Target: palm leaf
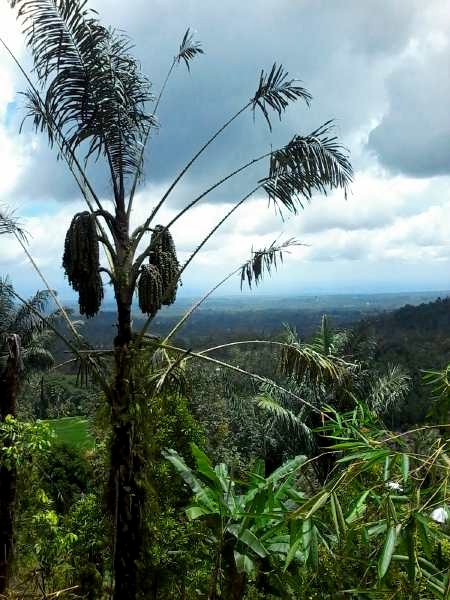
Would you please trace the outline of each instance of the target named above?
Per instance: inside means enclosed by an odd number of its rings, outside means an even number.
[[[389,365],[386,372],[375,379],[372,383],[368,400],[368,404],[378,415],[382,416],[399,409],[405,400],[411,386],[411,379],[408,373],[400,365]]]
[[[0,207],[0,235],[9,234],[13,234],[25,241],[27,237],[25,232],[21,226],[19,221],[14,217],[14,211],[5,207]]]
[[[15,311],[13,291],[13,288],[11,283],[7,277],[0,277],[0,335],[3,336],[10,328],[11,323],[14,319]]]
[[[279,245],[275,241],[267,248],[255,251],[252,250],[251,257],[240,269],[241,288],[246,281],[251,289],[253,281],[257,286],[261,281],[265,274],[270,275],[273,268],[276,270],[279,263],[283,261],[283,253],[292,247],[302,245],[292,237]]]
[[[288,78],[288,74],[281,65],[274,63],[269,73],[262,70],[257,90],[251,101],[253,113],[259,107],[271,130],[272,128],[269,116],[269,109],[275,111],[280,119],[282,114],[290,102],[302,99],[308,106],[312,98],[311,94],[304,88],[298,85],[298,80]]]
[[[183,60],[189,72],[190,70],[190,61],[194,59],[198,55],[204,53],[200,42],[194,40],[194,33],[188,28],[185,33],[180,46],[175,60],[179,63]]]
[[[125,177],[141,168],[141,145],[148,126],[154,123],[153,117],[146,114],[145,107],[151,98],[149,81],[142,75],[138,61],[130,54],[130,43],[126,37],[100,25],[95,13],[86,8],[86,0],[11,0],[11,6],[18,8],[18,18],[23,23],[26,41],[32,52],[37,77],[44,94],[42,103],[34,92],[27,92],[29,115],[33,118],[35,129],[46,129],[52,144],[56,130],[73,153],[83,142],[87,142],[87,157],[104,155],[108,160],[116,195],[123,195],[123,182]]]
[[[318,352],[324,355],[328,355],[332,353],[333,348],[334,334],[329,322],[327,315],[323,315],[321,321],[320,328],[313,341],[311,347]]]
[[[304,202],[310,200],[314,192],[326,193],[331,190],[341,188],[346,192],[351,181],[353,172],[348,157],[346,149],[337,142],[337,137],[330,135],[332,123],[328,122],[307,136],[296,135],[287,145],[271,154],[269,174],[261,183],[269,198],[280,211],[284,208],[293,213],[297,213],[298,207],[303,208]]]
[[[17,333],[21,336],[24,346],[36,331],[40,331],[46,326],[42,320],[38,315],[44,313],[49,303],[51,296],[49,291],[45,290],[39,291],[25,303],[24,303],[15,311],[14,319],[11,323],[10,328],[12,332]]]
[[[301,383],[306,380],[310,384],[319,387],[323,385],[343,385],[349,378],[349,372],[347,363],[336,357],[332,356],[324,356],[309,346],[297,344],[283,345],[281,349],[280,364],[280,369],[283,374],[293,377],[297,383]]]

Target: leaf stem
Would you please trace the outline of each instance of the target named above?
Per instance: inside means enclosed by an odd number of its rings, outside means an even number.
[[[177,184],[200,156],[219,135],[235,120],[246,110],[253,104],[249,102],[236,113],[221,127],[216,132],[199,150],[188,162],[169,187],[159,202],[153,210],[147,222],[150,223],[166,200]]]

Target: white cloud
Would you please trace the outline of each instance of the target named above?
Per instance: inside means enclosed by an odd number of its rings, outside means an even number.
[[[394,175],[380,164],[367,142],[378,128],[383,128],[395,112],[395,123],[388,132],[393,145],[388,151],[408,153],[411,145],[403,139],[405,118],[409,135],[425,140],[427,122],[447,120],[447,97],[434,85],[424,86],[420,76],[429,72],[427,81],[434,82],[443,74],[449,44],[450,16],[439,1],[386,3],[370,2],[365,4],[348,0],[337,3],[318,2],[312,12],[307,2],[296,8],[288,1],[283,2],[284,18],[276,23],[280,33],[291,31],[297,15],[307,16],[307,24],[297,25],[302,37],[284,45],[283,35],[272,36],[272,15],[249,5],[245,16],[259,15],[252,41],[256,45],[258,33],[267,41],[263,51],[251,50],[246,68],[238,42],[232,48],[223,44],[245,28],[245,23],[231,20],[226,26],[208,11],[208,3],[188,3],[182,20],[203,30],[210,48],[193,80],[182,75],[171,83],[172,107],[179,103],[181,86],[187,86],[193,105],[187,110],[166,113],[158,143],[167,135],[171,151],[161,155],[178,169],[191,149],[174,134],[194,144],[191,132],[203,139],[205,126],[216,120],[218,101],[222,98],[234,106],[244,84],[247,92],[249,73],[273,56],[294,63],[317,99],[310,114],[303,109],[289,112],[286,122],[290,130],[304,130],[330,116],[338,115],[338,133],[350,147],[357,172],[350,196],[345,201],[341,192],[316,198],[297,215],[282,222],[264,198],[255,198],[239,209],[206,245],[186,275],[187,288],[190,280],[205,288],[248,258],[251,248],[260,248],[278,239],[296,238],[310,246],[294,250],[277,276],[263,289],[271,291],[310,284],[332,286],[399,279],[422,286],[441,281],[443,288],[450,287],[450,278],[445,269],[450,255],[450,176],[414,178],[414,173]],[[69,294],[60,266],[65,232],[73,214],[82,207],[82,202],[59,204],[54,200],[75,197],[76,186],[64,184],[60,175],[65,165],[45,165],[44,140],[37,144],[31,136],[20,138],[7,127],[15,90],[23,85],[15,67],[5,52],[0,52],[0,202],[18,206],[30,235],[30,250],[62,296]],[[177,222],[173,232],[181,258],[185,259],[232,205],[227,200],[236,195],[234,189],[221,195],[217,204],[204,202]],[[116,20],[136,38],[147,70],[161,74],[165,67],[151,51],[146,22],[147,4],[140,0],[112,7],[103,0],[100,4],[106,20]],[[0,238],[0,272],[9,271],[19,285],[30,291],[41,285],[12,239]],[[179,186],[171,206],[162,210],[158,222],[166,223],[182,206],[198,193],[197,184],[216,175],[208,160],[217,149],[215,145],[193,177]],[[219,168],[227,170],[230,160],[241,160],[241,143],[248,151],[246,124],[231,130],[226,143],[219,147]],[[161,180],[138,193],[133,214],[134,226],[142,222],[165,191],[166,182]],[[0,5],[0,33],[21,59],[24,55],[21,36],[9,7]],[[157,19],[168,25],[177,1],[156,3]],[[160,26],[155,43],[169,48],[168,36],[176,30],[173,23],[169,32]],[[158,144],[151,158],[149,177],[158,169]],[[266,133],[259,135],[257,127],[254,142],[266,145],[271,141]],[[343,18],[337,5],[352,7],[352,19]],[[39,197],[52,199],[38,203],[31,197],[38,187],[42,192]],[[28,192],[18,199],[14,196],[17,182]],[[29,172],[33,153],[39,168]],[[234,88],[229,87],[232,76],[240,75]],[[416,118],[411,118],[412,109],[422,107]],[[304,46],[312,49],[307,57],[301,52]],[[238,144],[229,145],[236,132]],[[217,64],[224,62],[223,70],[217,71]]]

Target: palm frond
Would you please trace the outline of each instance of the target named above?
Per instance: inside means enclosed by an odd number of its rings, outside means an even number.
[[[381,417],[391,414],[399,410],[406,398],[411,386],[411,378],[404,368],[398,365],[389,365],[386,373],[381,375],[373,381],[368,400],[368,405]]]
[[[32,336],[23,352],[24,369],[27,376],[37,371],[40,372],[50,369],[54,364],[54,358],[51,352],[46,346],[49,342],[49,336],[47,331],[45,335],[37,334]]]
[[[9,234],[13,234],[18,236],[24,243],[27,239],[26,231],[21,227],[20,222],[15,216],[14,211],[6,207],[0,206],[0,235]]]
[[[3,337],[10,329],[11,322],[14,320],[15,308],[14,304],[13,287],[8,277],[0,277],[0,336]]]
[[[253,113],[259,107],[270,129],[272,129],[269,113],[269,109],[275,111],[280,119],[282,114],[289,104],[291,102],[301,99],[309,106],[312,96],[306,89],[298,85],[299,81],[295,79],[289,79],[287,70],[286,72],[283,66],[274,63],[269,73],[262,70],[257,90],[251,101]]]
[[[299,384],[305,381],[316,387],[324,385],[338,386],[343,385],[349,380],[349,365],[339,358],[332,356],[325,356],[308,346],[299,344],[282,345],[280,360],[280,369],[283,374],[292,377]]]
[[[333,353],[334,347],[334,333],[329,321],[327,315],[323,315],[321,320],[321,324],[318,332],[310,345],[312,349],[326,356]]]
[[[169,361],[166,366],[156,370],[152,373],[148,379],[149,388],[153,397],[167,394],[169,395],[182,396],[186,394],[187,388],[187,384],[186,373],[184,367],[184,357],[181,357],[173,361]]]
[[[73,152],[84,142],[88,142],[86,159],[102,155],[107,158],[116,192],[122,194],[123,181],[126,176],[141,168],[141,144],[148,126],[154,123],[153,117],[145,112],[146,105],[151,99],[149,81],[142,75],[139,62],[130,54],[130,42],[126,37],[100,25],[95,13],[86,8],[86,0],[11,0],[11,6],[18,8],[18,18],[23,23],[26,41],[32,52],[36,73],[45,96],[42,103],[34,92],[27,92],[29,115],[33,118],[35,129],[46,129],[51,143],[56,130],[66,141]]]
[[[302,407],[299,414],[297,414],[285,406],[286,400],[277,389],[273,389],[269,381],[261,387],[261,392],[255,399],[260,409],[269,413],[270,417],[268,425],[271,431],[283,439],[286,443],[300,441],[302,445],[308,453],[311,453],[315,447],[315,438],[313,432],[303,419],[304,407]]]
[[[279,263],[283,261],[283,252],[286,252],[291,247],[303,245],[292,237],[281,244],[277,244],[275,240],[268,248],[255,251],[252,250],[252,256],[240,269],[241,289],[246,281],[251,289],[253,281],[257,286],[265,274],[270,275],[272,270],[277,268]]]
[[[289,428],[296,429],[301,422],[295,414],[290,410],[284,407],[272,396],[266,392],[261,392],[255,399],[259,408],[270,413],[276,420],[281,421]]]
[[[41,331],[46,325],[38,315],[44,313],[48,305],[51,298],[51,293],[47,290],[39,291],[25,303],[24,303],[16,310],[13,321],[10,326],[11,331],[20,335],[22,339],[22,343],[26,345],[36,331]]]
[[[303,208],[304,202],[310,200],[314,192],[319,192],[325,194],[333,189],[342,188],[346,194],[348,187],[352,180],[353,173],[346,149],[338,143],[336,135],[331,137],[332,123],[328,122],[307,136],[297,135],[284,147],[272,153],[270,160],[269,176],[260,181],[269,198],[280,211],[284,208],[293,213],[297,213],[298,207]]]
[[[177,55],[175,58],[178,63],[179,63],[183,60],[189,72],[190,70],[190,63],[196,56],[200,54],[204,54],[204,51],[201,46],[201,42],[195,41],[194,38],[194,33],[188,28],[185,33],[182,41]]]

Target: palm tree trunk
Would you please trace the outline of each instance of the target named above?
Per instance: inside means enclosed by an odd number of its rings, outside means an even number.
[[[131,304],[132,296],[125,290],[115,290],[118,310],[118,331],[115,341],[115,370],[114,383],[110,399],[112,435],[111,444],[109,485],[114,524],[113,546],[114,600],[134,600],[138,594],[137,581],[138,561],[141,555],[142,543],[142,530],[141,517],[144,499],[144,491],[138,486],[139,472],[143,467],[134,446],[134,423],[130,411],[133,401],[132,378],[132,360],[130,344],[132,338],[131,319]]]
[[[0,464],[0,595],[7,591],[14,551],[14,530],[16,503],[17,479],[17,472],[15,467],[8,467]],[[19,335],[10,335],[7,341],[9,350],[9,354],[5,368],[0,378],[0,422],[5,420],[7,414],[16,417],[17,407],[17,397],[19,386],[19,379],[22,363],[21,357],[20,340]],[[4,441],[5,446],[12,442]]]

